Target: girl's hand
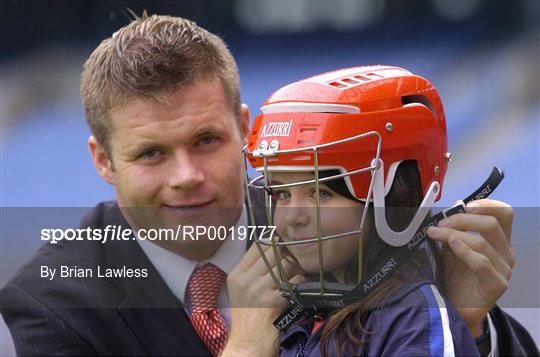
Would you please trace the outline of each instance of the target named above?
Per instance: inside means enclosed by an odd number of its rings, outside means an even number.
[[[499,298],[507,289],[515,262],[515,257],[510,245],[510,241],[513,218],[513,209],[508,205],[502,202],[485,199],[472,202],[467,205],[467,214],[458,214],[440,222],[438,228],[432,227],[427,231],[430,238],[443,242],[443,255],[448,296],[464,319],[475,338],[483,335],[483,325],[487,314]]]
[[[227,282],[229,298],[231,309],[231,330],[227,344],[221,356],[274,356],[278,354],[279,348],[279,331],[273,326],[273,322],[288,306],[287,300],[281,296],[263,260],[255,243],[254,243],[233,271],[228,274]],[[276,261],[271,247],[261,246],[270,264],[275,270]],[[287,274],[292,273],[292,264],[284,259],[283,264]]]

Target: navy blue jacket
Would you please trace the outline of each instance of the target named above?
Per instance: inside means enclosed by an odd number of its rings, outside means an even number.
[[[354,355],[367,356],[478,356],[478,349],[463,320],[452,304],[441,296],[435,285],[425,281],[406,286],[397,291],[391,298],[387,298],[382,308],[370,312],[363,325],[364,330],[371,332],[356,337],[362,340],[369,340],[366,344],[359,346]],[[311,335],[313,323],[308,320],[290,327],[281,337],[281,356],[321,356],[321,338],[323,327],[320,327]],[[331,357],[337,355],[334,345],[335,335],[329,337],[328,352]]]

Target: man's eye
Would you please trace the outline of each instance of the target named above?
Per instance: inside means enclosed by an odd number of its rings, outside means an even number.
[[[210,145],[218,141],[218,138],[214,136],[207,136],[198,140],[197,145]]]
[[[160,156],[161,152],[157,149],[151,149],[144,151],[139,157],[143,159],[150,160],[154,160],[158,158]]]

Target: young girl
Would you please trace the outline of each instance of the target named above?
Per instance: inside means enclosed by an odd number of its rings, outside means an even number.
[[[277,325],[284,327],[280,337],[280,354],[285,356],[342,355],[478,355],[476,344],[456,309],[445,299],[441,258],[433,241],[424,242],[419,249],[410,249],[411,255],[399,266],[397,257],[422,238],[421,226],[433,202],[439,198],[449,156],[447,152],[445,119],[438,93],[428,81],[398,67],[372,66],[352,68],[323,74],[287,86],[274,93],[262,108],[263,114],[256,119],[245,154],[252,166],[264,174],[249,185],[265,189],[268,223],[276,226],[276,235],[268,235],[262,244],[271,245],[277,267],[273,268],[267,257],[263,257],[282,294],[298,307],[305,308],[309,313],[290,326],[290,321],[299,316],[289,314]],[[300,271],[304,282],[289,280]]]

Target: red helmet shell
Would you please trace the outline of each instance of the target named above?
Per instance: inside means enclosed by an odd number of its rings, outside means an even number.
[[[383,66],[368,66],[343,69],[322,74],[287,85],[270,96],[262,108],[263,114],[257,116],[250,134],[247,149],[252,153],[265,141],[269,143],[275,140],[279,142],[279,151],[309,147],[325,144],[370,132],[377,132],[382,139],[380,158],[384,161],[385,186],[389,187],[393,178],[391,167],[404,160],[413,160],[417,162],[424,195],[432,181],[437,181],[442,186],[447,167],[447,137],[443,107],[437,91],[430,82],[399,67]],[[320,170],[334,168],[347,172],[369,166],[375,157],[377,146],[377,135],[372,135],[360,139],[318,149],[318,163]],[[314,170],[314,154],[312,149],[300,152],[283,154],[267,158],[267,167],[271,170]],[[350,176],[350,191],[358,199],[366,199],[371,177],[368,173]],[[249,162],[257,170],[264,166],[263,158],[248,155]]]

